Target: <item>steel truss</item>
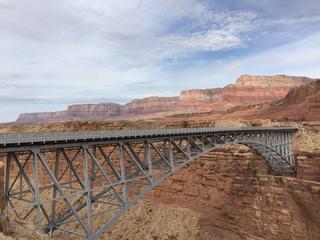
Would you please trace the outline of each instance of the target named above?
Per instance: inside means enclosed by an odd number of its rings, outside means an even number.
[[[235,131],[176,134],[175,135],[128,138],[104,141],[106,140],[89,142],[85,141],[61,144],[43,144],[9,148],[5,151],[6,157],[6,169],[5,194],[8,206],[6,213],[24,221],[33,222],[39,228],[51,235],[64,239],[82,238],[87,239],[97,239],[130,207],[138,201],[155,186],[172,174],[200,156],[218,147],[228,144],[242,144],[254,149],[266,159],[273,174],[295,174],[295,164],[291,144],[294,130],[250,131],[240,130]]]

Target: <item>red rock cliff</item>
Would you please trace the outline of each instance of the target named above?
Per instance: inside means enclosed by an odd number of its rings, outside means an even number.
[[[21,123],[32,123],[55,122],[78,120],[106,120],[118,117],[138,116],[140,115],[165,112],[171,111],[173,114],[176,110],[188,112],[210,111],[214,110],[219,111],[226,110],[231,107],[243,105],[248,105],[283,99],[293,87],[313,82],[315,80],[304,77],[293,77],[281,75],[268,77],[266,76],[252,76],[244,75],[237,80],[235,85],[230,85],[224,88],[202,89],[195,89],[182,91],[179,97],[152,97],[134,100],[124,105],[111,103],[70,105],[66,111],[50,113],[35,113],[21,114],[18,118],[16,122]]]
[[[177,105],[178,101],[178,97],[151,97],[147,98],[141,99],[136,99],[126,104],[122,107],[121,115],[125,116],[126,115],[138,115],[154,113],[163,112],[169,111],[174,109]]]
[[[268,167],[264,159],[248,148],[239,146],[231,146],[221,149],[217,149],[198,159],[177,172],[151,191],[147,197],[153,201],[187,208],[203,214],[203,218],[201,222],[202,233],[198,239],[227,239],[240,240],[244,239],[285,240],[316,240],[320,239],[320,212],[319,208],[320,198],[320,183],[315,181],[313,172],[307,170],[320,164],[312,165],[308,161],[304,161],[304,165],[299,164],[299,168],[304,167],[303,175],[299,179],[288,177],[276,177],[268,174]]]
[[[260,108],[252,113],[248,112],[249,114],[247,118],[252,119],[259,118],[264,117],[262,118],[277,119],[297,120],[320,121],[320,79],[318,81],[291,89],[288,94],[284,99],[267,104],[261,104]]]
[[[16,123],[37,123],[56,122],[61,122],[66,120],[64,119],[69,119],[69,117],[67,111],[58,111],[56,112],[50,112],[30,113],[24,113],[20,114],[16,121]]]
[[[72,105],[68,106],[67,111],[68,115],[71,116],[78,117],[89,118],[92,116],[94,118],[105,118],[110,117],[119,116],[121,112],[121,106],[120,104],[110,103],[102,103],[98,104],[86,104]]]
[[[309,78],[303,77],[295,77],[282,75],[272,76],[252,76],[244,75],[238,78],[235,85],[229,85],[225,90],[223,94],[223,99],[224,101],[233,103],[235,105],[251,104],[255,104],[270,101],[278,100],[284,98],[288,94],[289,90],[294,87],[306,84],[313,82],[314,80]]]
[[[182,91],[179,97],[179,105],[182,106],[193,106],[197,104],[206,104],[222,100],[223,88],[215,88],[211,89],[198,89],[186,90]]]

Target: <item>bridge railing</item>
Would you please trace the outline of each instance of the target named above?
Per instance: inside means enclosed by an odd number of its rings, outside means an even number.
[[[263,127],[258,128],[256,127],[234,128],[226,129],[218,128],[214,128],[186,128],[164,129],[139,129],[107,131],[96,131],[74,132],[47,132],[25,133],[18,134],[14,133],[0,134],[0,145],[14,144],[29,143],[50,142],[67,141],[74,141],[83,140],[81,141],[100,139],[111,139],[139,137],[161,136],[168,135],[208,133],[215,132],[215,133],[224,132],[252,131],[263,131],[296,130],[295,128],[289,127],[271,127],[267,128]]]

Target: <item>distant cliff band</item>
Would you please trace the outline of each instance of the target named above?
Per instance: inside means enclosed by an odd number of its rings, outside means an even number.
[[[315,79],[304,77],[296,77],[283,75],[269,76],[254,76],[244,75],[237,79],[236,83],[227,86],[223,88],[199,89],[186,90],[182,91],[179,97],[150,97],[142,99],[136,99],[124,105],[113,103],[85,104],[72,105],[68,106],[67,110],[55,112],[27,113],[21,113],[15,123],[43,123],[81,120],[108,120],[118,118],[126,118],[146,115],[150,114],[165,113],[169,114],[212,111],[225,111],[233,107],[257,104],[282,99],[286,97],[288,93],[292,88],[314,82]]]

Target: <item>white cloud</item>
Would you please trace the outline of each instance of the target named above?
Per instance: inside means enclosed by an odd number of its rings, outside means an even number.
[[[169,0],[157,1],[144,0],[140,1],[135,0],[127,1],[107,1],[97,0],[91,1],[59,0],[55,1],[37,0],[31,4],[21,0],[12,1],[13,11],[3,11],[0,16],[0,23],[1,31],[32,40],[45,42],[49,45],[56,44],[57,47],[66,47],[60,51],[75,54],[66,48],[74,49],[73,45],[81,43],[92,45],[104,54],[103,59],[109,63],[113,60],[112,65],[134,65],[145,64],[151,61],[160,61],[164,58],[187,56],[190,51],[215,51],[227,48],[239,47],[246,42],[246,37],[240,35],[253,29],[255,15],[247,12],[216,12],[194,0],[181,0],[173,1]],[[67,43],[71,46],[62,46]],[[84,50],[78,48],[79,52]],[[63,43],[60,46],[56,43]]]
[[[311,66],[313,61],[317,62],[318,55],[307,46],[296,46],[309,52],[298,52],[294,49],[280,50],[280,52],[289,51],[295,52],[297,56],[291,56],[285,59],[274,52],[259,58],[255,54],[252,61],[242,57],[237,60],[228,60],[222,57],[220,61],[215,60],[208,65],[198,64],[181,69],[167,68],[167,63],[172,64],[190,60],[198,53],[215,53],[222,50],[242,49],[250,43],[253,31],[262,26],[258,13],[248,10],[217,10],[204,1],[190,0],[76,0],[33,0],[32,2],[23,0],[0,0],[0,99],[63,99],[69,103],[76,99],[87,98],[97,99],[106,98],[124,99],[152,95],[168,95],[177,94],[181,88],[222,86],[226,82],[233,82],[235,74],[267,71],[265,75],[277,69],[275,63],[282,65],[274,58],[281,59],[288,66],[301,70],[300,61],[294,63],[293,58],[304,59]],[[318,16],[296,19],[283,17],[278,24],[304,24],[308,22],[318,22]],[[45,105],[38,109],[43,111]]]
[[[251,30],[254,26],[255,15],[249,12],[235,11],[229,11],[217,12],[194,0],[172,0],[154,1],[148,0],[112,1],[96,0],[92,1],[78,0],[35,0],[31,3],[22,0],[4,1],[6,8],[0,8],[0,62],[2,67],[0,71],[0,82],[3,87],[9,81],[14,85],[21,84],[33,86],[39,86],[25,89],[11,87],[2,92],[2,97],[19,96],[55,97],[58,93],[59,97],[79,97],[82,88],[90,92],[103,94],[112,94],[123,85],[152,80],[157,69],[157,64],[166,59],[185,58],[194,53],[204,51],[215,51],[243,46],[246,42],[246,37],[241,35]],[[61,91],[48,87],[54,85],[61,86]],[[11,78],[12,74],[21,74],[22,78]],[[109,86],[105,91],[100,91],[102,86]],[[62,86],[74,86],[73,90]]]
[[[168,77],[168,79],[184,79],[184,81],[189,83],[188,87],[193,88],[200,87],[205,88],[209,88],[213,86],[224,86],[235,81],[237,77],[244,74],[261,75],[270,75],[283,74],[299,76],[304,76],[316,78],[320,78],[320,71],[318,64],[320,57],[320,33],[316,33],[302,40],[266,50],[258,53],[254,53],[248,56],[239,57],[234,59],[226,59],[219,61],[210,62],[191,69],[185,70],[182,72],[178,71],[173,75]],[[193,79],[197,79],[196,83]]]
[[[306,17],[285,18],[282,18],[271,20],[264,21],[265,26],[266,25],[277,26],[285,26],[300,25],[318,23],[320,23],[320,16],[308,16]]]

